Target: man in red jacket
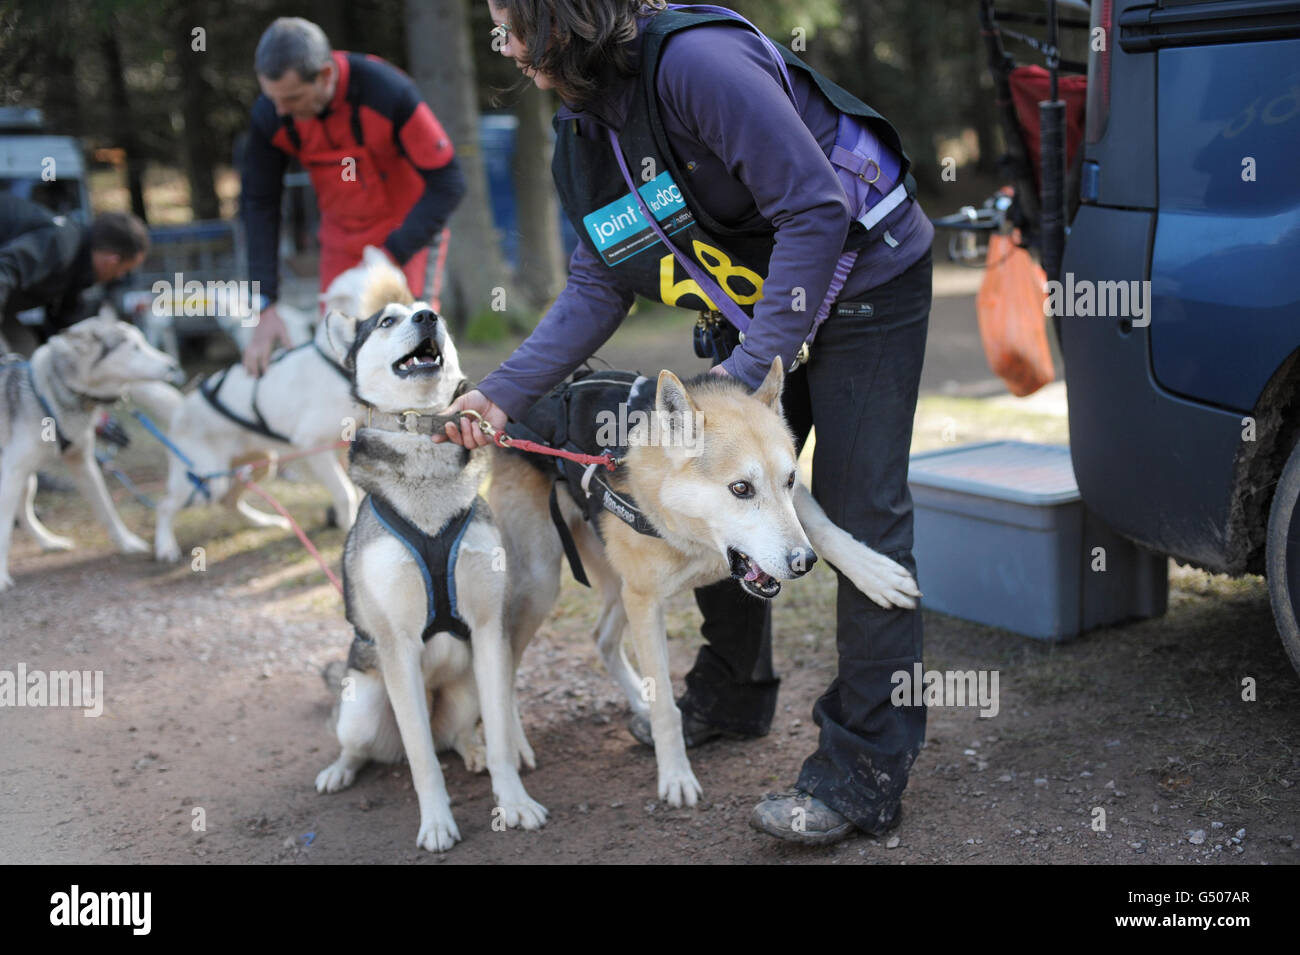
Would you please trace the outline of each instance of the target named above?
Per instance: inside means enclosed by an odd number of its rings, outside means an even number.
[[[292,156],[310,175],[320,208],[320,287],[323,292],[337,275],[358,263],[365,245],[381,246],[402,269],[415,296],[423,293],[429,242],[440,232],[466,189],[449,139],[409,76],[377,57],[333,50],[320,26],[300,18],[279,18],[264,32],[255,53],[255,68],[263,95],[255,102],[242,172],[242,202],[247,238],[250,279],[259,282],[262,298],[259,324],[243,358],[249,373],[260,376],[276,344],[289,344],[275,305],[278,289],[278,242],[284,169]]]

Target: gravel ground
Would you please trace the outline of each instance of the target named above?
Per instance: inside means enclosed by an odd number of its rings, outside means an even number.
[[[1292,862],[1300,860],[1300,760],[1295,743],[1300,686],[1273,633],[1265,587],[1257,577],[1234,581],[1175,568],[1168,615],[1054,646],[926,612],[926,668],[999,670],[1000,712],[985,720],[973,709],[930,709],[928,742],[914,768],[901,827],[886,840],[859,838],[829,849],[803,851],[749,830],[747,814],[763,792],[789,786],[816,739],[810,706],[834,674],[833,575],[820,567],[776,603],[776,659],[783,681],[776,722],[764,740],[713,743],[691,753],[706,799],[699,808],[674,810],[655,802],[653,755],[626,735],[623,704],[588,639],[597,608],[583,588],[567,583],[556,612],[525,656],[518,683],[524,721],[540,763],[524,782],[552,816],[540,833],[493,832],[488,779],[467,774],[458,757],[443,757],[463,842],[443,858],[415,850],[418,811],[407,767],[371,767],[343,794],[319,797],[311,781],[335,753],[320,667],[345,652],[349,636],[336,595],[293,540],[276,530],[250,530],[222,511],[189,511],[181,518],[180,541],[208,550],[205,572],[115,556],[80,499],[44,493],[39,501],[49,523],[82,544],[74,553],[43,555],[19,535],[12,562],[18,586],[0,600],[0,669],[103,670],[103,716],[85,719],[75,708],[0,709],[0,858],[15,862],[964,862]],[[280,481],[273,484],[332,561],[338,558],[343,535],[322,527],[325,501],[318,488]],[[697,614],[689,598],[675,600],[668,613],[674,674],[680,679],[699,644]],[[124,500],[123,517],[139,531],[148,531],[147,511]],[[1256,680],[1256,701],[1241,700],[1244,677]],[[1106,831],[1091,828],[1098,808],[1105,811]]]

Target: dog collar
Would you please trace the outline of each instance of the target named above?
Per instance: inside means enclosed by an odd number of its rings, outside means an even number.
[[[441,415],[413,409],[399,412],[378,412],[368,406],[366,428],[374,427],[376,417],[383,423],[385,419],[391,419],[402,433],[434,435],[442,432],[446,423],[456,419],[452,416]]]
[[[409,409],[397,412],[377,412],[391,418],[395,421],[402,432],[410,434],[424,434],[431,435],[441,434],[448,422],[459,421],[459,417],[443,415],[417,409]],[[471,388],[471,382],[467,379],[462,379],[453,393],[453,402]],[[372,427],[376,409],[367,404],[367,427]]]
[[[88,393],[80,392],[65,384],[63,387],[82,402],[83,406],[88,410],[90,406],[99,405],[110,405],[115,403],[119,400],[120,396],[99,396]]]

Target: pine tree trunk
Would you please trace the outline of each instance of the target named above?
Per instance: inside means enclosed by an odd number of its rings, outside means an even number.
[[[454,145],[467,185],[466,194],[450,221],[451,236],[441,308],[456,333],[464,330],[472,317],[488,311],[523,312],[522,302],[516,302],[508,269],[501,251],[499,235],[491,220],[486,177],[479,139],[475,67],[470,47],[468,0],[406,0],[405,11],[410,73]]]
[[[141,219],[147,222],[143,183],[144,161],[130,107],[120,46],[115,32],[116,24],[109,20],[100,36],[100,44],[104,57],[111,102],[115,124],[119,132],[119,140],[126,154],[127,179],[133,213]]]
[[[911,138],[903,144],[913,161],[913,171],[921,190],[931,192],[939,187],[938,157],[935,142],[937,127],[935,116],[937,99],[934,66],[934,48],[937,42],[930,19],[911,12],[903,12],[903,49],[908,60],[911,80],[907,121],[911,131]]]
[[[177,43],[177,65],[181,86],[184,122],[183,150],[190,191],[190,204],[195,220],[220,218],[220,205],[215,186],[215,165],[218,149],[213,136],[210,119],[214,103],[213,91],[201,71],[208,53],[205,49],[195,51],[192,30],[206,22],[207,4],[186,4],[175,16],[172,33]]]
[[[545,309],[563,287],[566,271],[559,227],[558,209],[550,171],[552,151],[550,120],[554,106],[550,95],[530,85],[519,98],[515,110],[518,121],[513,172],[520,239],[516,276],[519,289],[530,307],[539,311]]]

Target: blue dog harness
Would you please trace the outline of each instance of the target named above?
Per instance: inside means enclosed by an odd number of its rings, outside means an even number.
[[[45,414],[54,424],[56,438],[60,453],[64,453],[71,444],[70,440],[63,431],[60,425],[52,407],[48,401],[41,393],[37,387],[32,367],[29,362],[20,362],[25,367],[30,388]]]
[[[481,499],[477,497],[471,505],[448,520],[436,534],[428,535],[405,519],[384,499],[371,493],[366,500],[378,522],[405,546],[422,574],[427,600],[426,622],[421,637],[426,643],[435,633],[448,632],[467,642],[471,632],[467,623],[458,615],[454,573],[460,544]],[[357,638],[371,644],[372,638],[357,629]]]

